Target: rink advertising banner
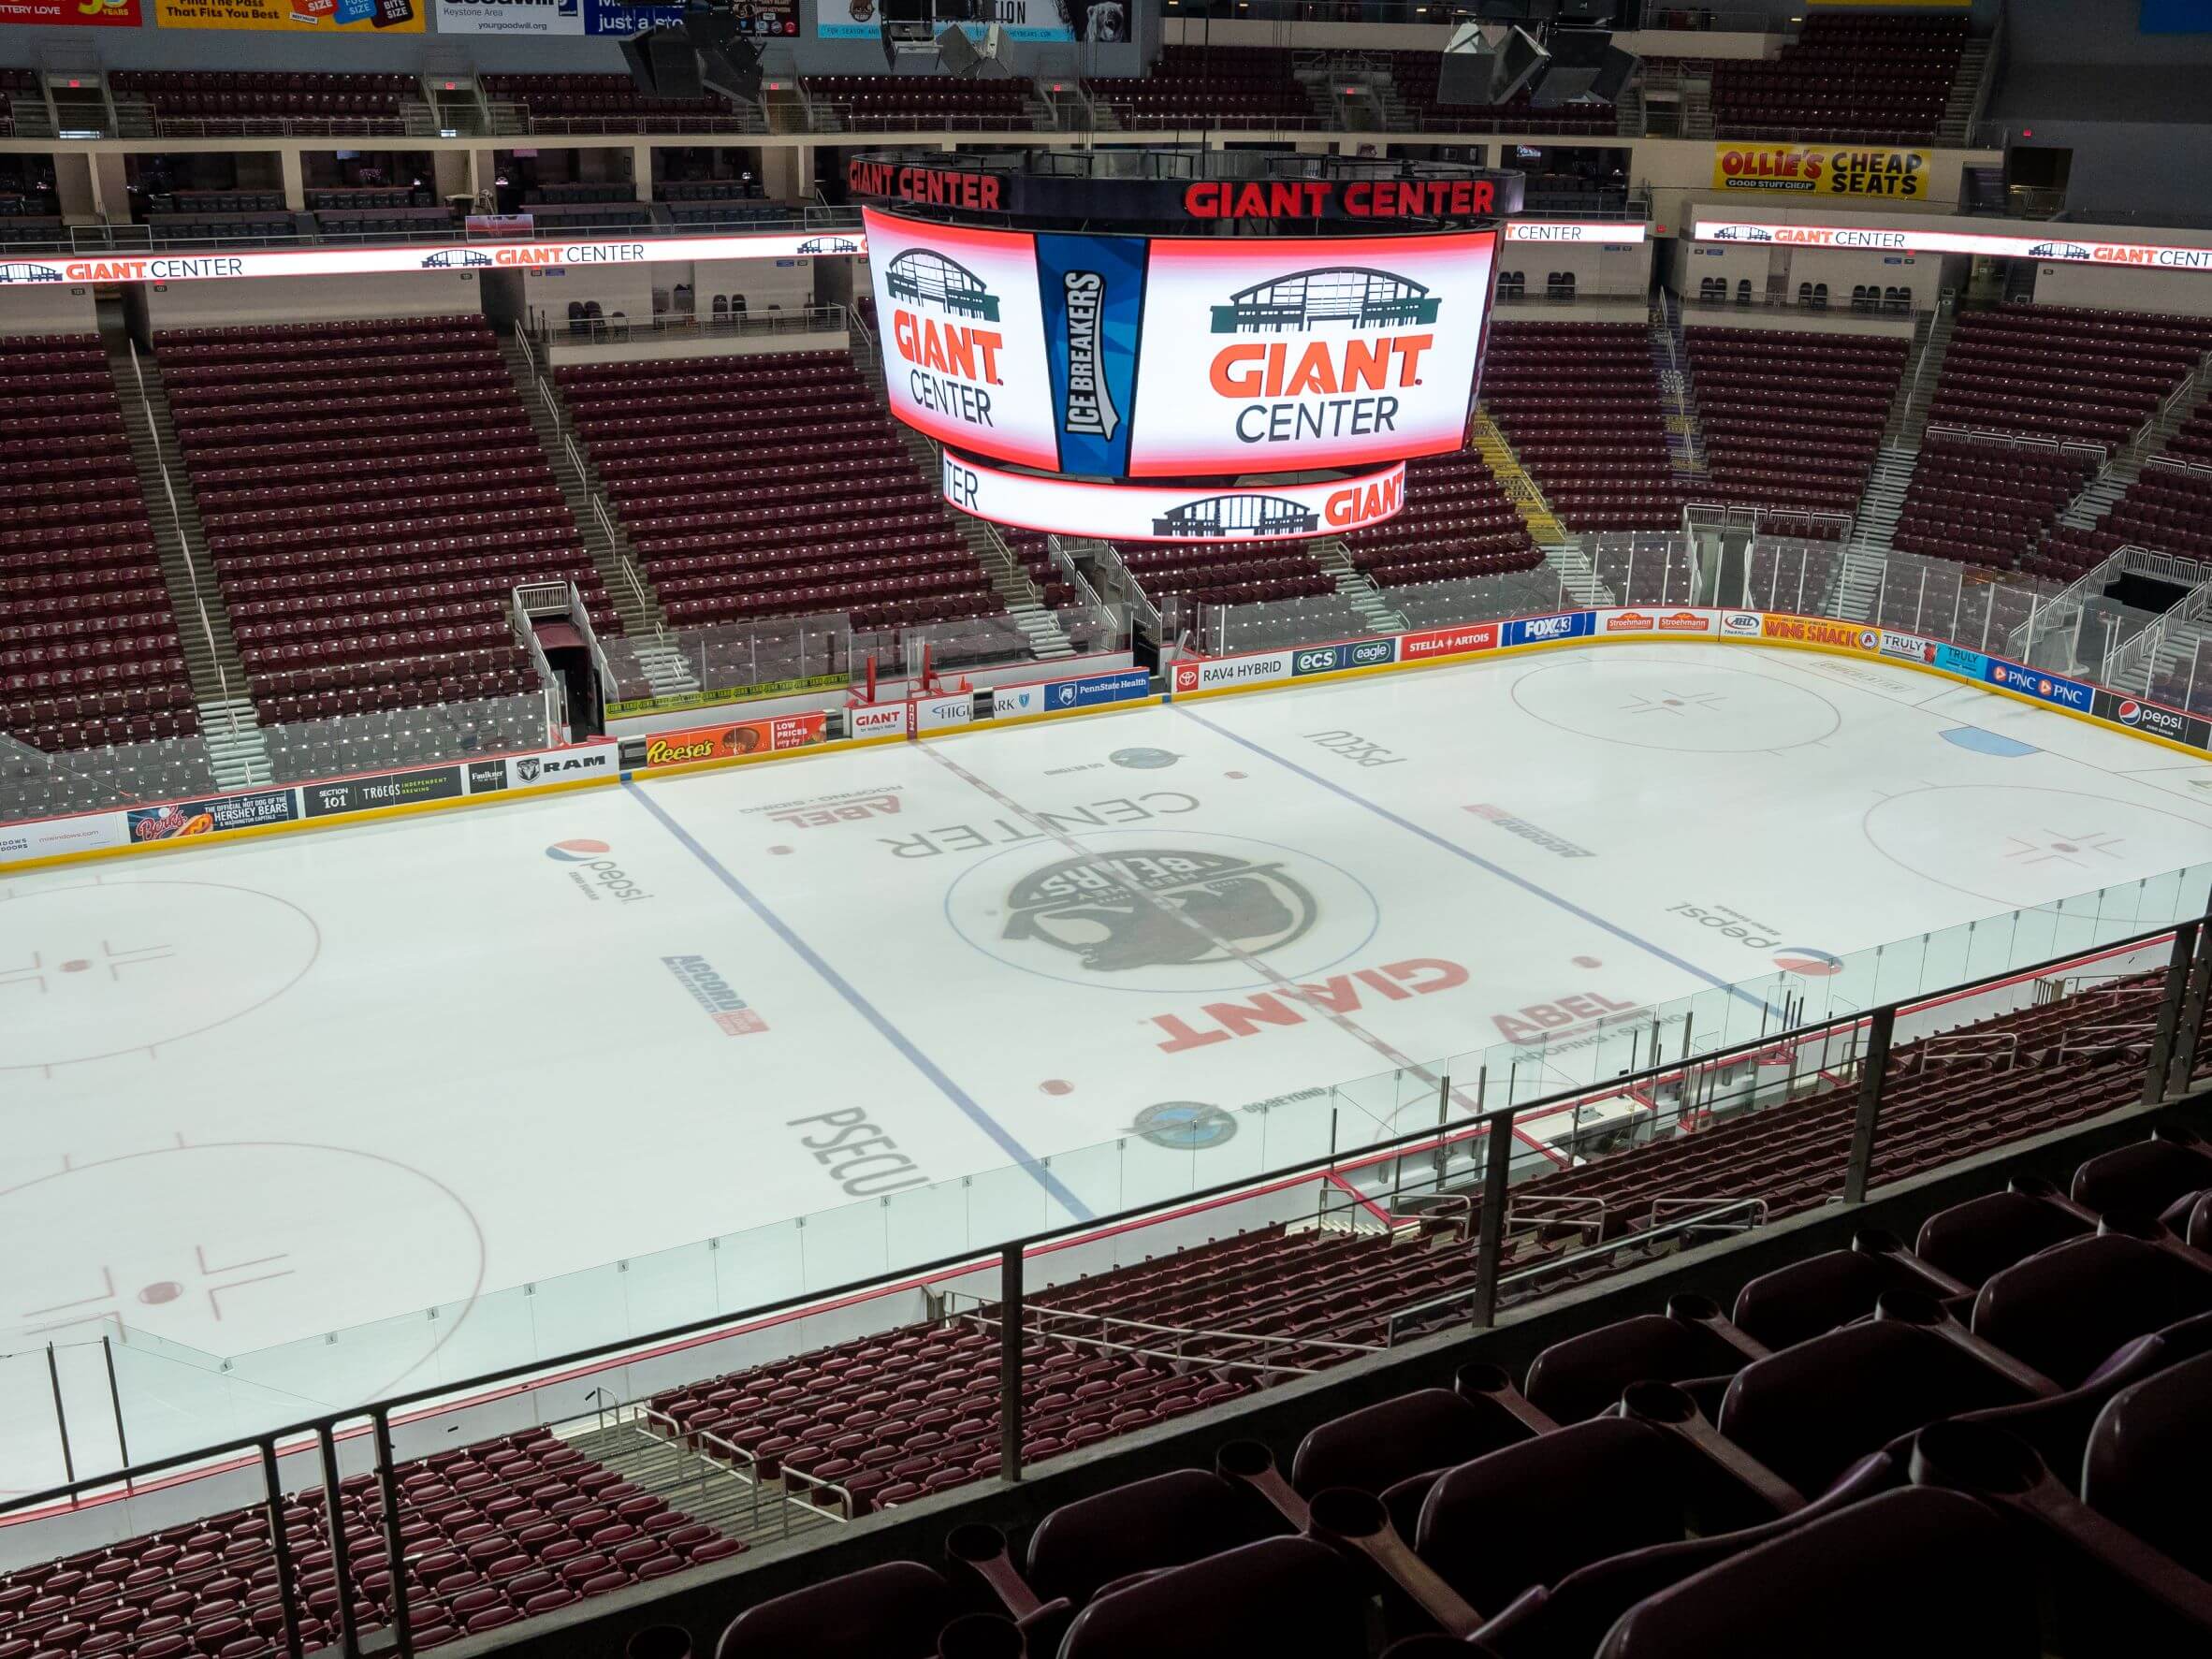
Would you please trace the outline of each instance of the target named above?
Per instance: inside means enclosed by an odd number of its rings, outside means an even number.
[[[1594,633],[1594,614],[1583,611],[1510,620],[1501,625],[1499,644],[1505,648],[1553,643],[1588,636]]]
[[[1160,239],[1151,244],[1139,350],[1130,472],[1136,477],[1281,472],[1355,465],[1456,450],[1463,443],[1480,358],[1496,233],[1488,230],[1427,236],[1344,239]]]
[[[1486,622],[1407,633],[1398,638],[1398,657],[1404,662],[1427,662],[1443,658],[1494,650],[1498,644],[1498,623]]]
[[[92,851],[120,848],[129,844],[129,826],[125,811],[114,810],[36,821],[0,826],[0,863],[55,857]]]
[[[908,702],[906,729],[910,736],[970,725],[975,720],[975,699],[971,693],[918,698]]]
[[[1714,146],[1711,179],[1713,188],[1730,193],[1771,193],[1917,200],[1927,198],[1933,155],[1925,150],[1731,142]]]
[[[1984,682],[2081,713],[2092,712],[2092,690],[2088,684],[2000,659],[1989,658]]]
[[[2099,718],[2123,727],[2202,749],[2212,747],[2212,723],[2199,717],[2174,710],[2148,701],[2129,697],[2099,688],[2093,692],[2092,712]]]
[[[1075,711],[1147,698],[1153,694],[1151,675],[1146,670],[1134,668],[1055,681],[994,687],[992,719],[1002,720]]]
[[[826,714],[818,712],[649,734],[645,738],[644,768],[648,770],[713,761],[786,752],[823,742]]]
[[[973,516],[1023,529],[1138,542],[1202,540],[1224,545],[1343,533],[1381,523],[1396,515],[1404,505],[1404,468],[1402,462],[1361,475],[1319,483],[1287,483],[1262,488],[1226,488],[1091,483],[1004,471],[947,451],[941,457],[942,496],[947,502]]]
[[[677,712],[799,691],[824,690],[849,684],[850,675],[841,672],[755,683],[733,687],[711,688],[696,692],[676,693],[609,702],[604,710],[609,719],[649,713]]]
[[[109,26],[139,27],[143,21],[139,0],[0,0],[0,25],[33,26]]]
[[[1932,664],[1941,670],[1978,681],[1986,678],[1988,671],[1989,660],[1980,652],[1945,643],[1938,643]]]
[[[2212,273],[2212,246],[2188,246],[2084,240],[2063,235],[2034,237],[1908,226],[1828,226],[1790,221],[1766,222],[1697,218],[1695,225],[1694,240],[1899,254],[1943,253]]]
[[[1763,619],[1762,634],[1766,639],[1820,646],[1839,649],[1873,651],[1878,648],[1878,632],[1856,624],[1830,619],[1768,613]]]
[[[464,769],[457,764],[357,777],[301,786],[303,816],[310,819],[421,802],[457,798],[463,793]]]
[[[680,25],[683,14],[682,6],[628,5],[604,0],[435,0],[437,29],[440,34],[559,36],[633,36],[657,27]]]
[[[724,260],[859,255],[866,250],[852,234],[784,232],[619,240],[561,241],[511,240],[381,248],[323,247],[295,250],[148,255],[54,256],[11,260],[0,265],[0,283],[14,284],[112,283],[130,284],[427,271],[466,274],[498,270]]]
[[[870,738],[893,735],[903,736],[908,734],[909,720],[906,705],[902,703],[854,706],[846,709],[846,729],[848,736],[853,738]]]
[[[291,822],[298,817],[296,796],[290,789],[255,792],[126,810],[129,840],[138,843],[180,839],[242,828]]]
[[[1179,695],[1285,680],[1292,677],[1292,652],[1278,651],[1212,659],[1180,659],[1174,663],[1171,677],[1171,691]]]
[[[154,0],[156,23],[163,28],[224,30],[314,31],[351,30],[407,34],[425,33],[425,11],[431,0]]]
[[[531,753],[505,756],[506,787],[517,789],[544,787],[558,784],[618,779],[620,773],[618,746],[610,740]],[[480,792],[472,779],[472,793]]]

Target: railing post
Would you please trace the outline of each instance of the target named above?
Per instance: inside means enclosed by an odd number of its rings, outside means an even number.
[[[2175,1047],[2190,985],[2191,975],[2201,926],[2194,921],[2181,924],[2176,929],[2161,994],[2142,1098],[2145,1104],[2154,1104],[2166,1098]]]
[[[2212,925],[2199,924],[2197,946],[2173,1050],[2169,1076],[2169,1094],[2186,1093],[2194,1071],[2205,1024],[2208,994],[2212,996]]]
[[[111,1338],[104,1332],[101,1340],[121,1463],[124,1474],[126,1492],[131,1488],[132,1478],[129,1473],[130,1463],[118,1378]]]
[[[346,1659],[361,1659],[360,1635],[354,1607],[354,1581],[346,1530],[342,1486],[332,1426],[327,1419],[316,1427],[326,1504],[326,1529],[330,1550],[340,1630],[340,1646]]]
[[[72,1450],[66,1422],[63,1388],[60,1382],[55,1345],[49,1341],[46,1349],[56,1423],[65,1467],[65,1484],[74,1485],[76,1479]],[[78,1499],[73,1495],[71,1500],[72,1507],[76,1506]]]
[[[1483,1193],[1477,1244],[1477,1281],[1473,1324],[1479,1330],[1494,1325],[1500,1271],[1515,1110],[1511,1103],[1485,1119],[1487,1128]]]
[[[382,1508],[382,1521],[390,1590],[390,1621],[397,1652],[403,1659],[412,1659],[415,1652],[404,1568],[404,1552],[397,1480],[387,1411],[380,1406],[372,1414],[373,1435]]]
[[[1869,1182],[1886,1065],[1897,1011],[1891,1004],[1874,1010],[1868,1023],[1867,1044],[1862,1057],[1854,1133],[1845,1176],[1844,1203],[1854,1205],[1864,1202]]]
[[[279,1592],[285,1654],[291,1659],[298,1659],[302,1652],[299,1612],[292,1550],[284,1514],[285,1506],[273,1437],[259,1442],[267,1512]]]
[[[1000,1260],[1000,1479],[1017,1481],[1022,1475],[1024,1312],[1023,1303],[1023,1251],[1019,1242],[1002,1246]]]

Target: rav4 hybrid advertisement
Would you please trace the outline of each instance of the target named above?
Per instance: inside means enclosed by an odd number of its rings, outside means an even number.
[[[1315,239],[1154,239],[985,230],[924,223],[868,210],[864,216],[891,404],[902,420],[968,456],[1091,477],[1174,478],[1343,468],[1457,449],[1463,442],[1482,354],[1497,234],[1490,229],[1421,236]]]

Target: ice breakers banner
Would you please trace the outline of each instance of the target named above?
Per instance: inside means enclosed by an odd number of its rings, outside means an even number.
[[[1037,237],[1037,255],[1061,471],[1084,475],[1120,476],[1128,473],[1137,348],[1145,284],[1145,241],[1137,238],[1046,234]]]
[[[889,401],[898,418],[947,444],[978,455],[1053,471],[1058,462],[1050,374],[1046,367],[1035,236],[919,223],[867,211],[864,214]]]
[[[1158,240],[1152,242],[1137,374],[1140,420],[1133,430],[1130,473],[1138,476],[1287,472],[1450,451],[1462,445],[1480,358],[1495,242],[1493,231],[1450,235],[1322,240]]]

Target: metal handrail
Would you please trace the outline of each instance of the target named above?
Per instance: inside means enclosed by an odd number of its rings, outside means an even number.
[[[169,518],[191,586],[210,662],[217,676],[227,731],[234,735],[239,724],[222,657],[214,640],[196,560],[183,527],[171,476],[161,454],[160,430],[153,415],[135,339],[126,341],[141,412],[145,419]]]
[[[1033,1319],[1041,1322],[1053,1319],[1080,1324],[1135,1331],[1152,1334],[1221,1341],[1243,1341],[1334,1348],[1351,1352],[1380,1351],[1373,1346],[1273,1333],[1225,1331],[1140,1320],[1074,1309],[1062,1309],[1042,1305],[1026,1305],[1023,1311],[1025,1329]],[[946,1292],[947,1306],[956,1317],[973,1318],[996,1327],[998,1322],[982,1311],[997,1305],[996,1300],[956,1290]],[[960,1300],[971,1300],[977,1304],[973,1311],[954,1309],[952,1304]],[[1070,1341],[1085,1340],[1055,1332],[1041,1333]]]

